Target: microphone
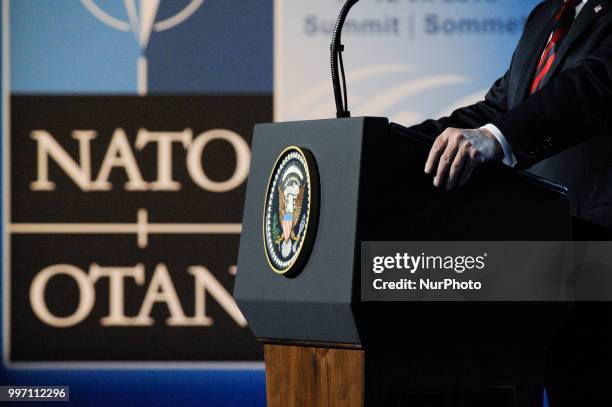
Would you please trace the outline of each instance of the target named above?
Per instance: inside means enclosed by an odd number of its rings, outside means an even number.
[[[337,118],[345,118],[350,117],[350,111],[348,111],[348,102],[346,81],[342,56],[344,50],[344,46],[341,41],[342,30],[350,9],[360,0],[347,0],[341,10],[334,29],[331,46],[331,72],[335,101]]]

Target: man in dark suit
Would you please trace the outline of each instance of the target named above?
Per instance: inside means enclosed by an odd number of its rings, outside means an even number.
[[[413,129],[438,136],[424,170],[434,176],[434,185],[451,189],[466,182],[479,163],[495,160],[523,169],[568,187],[571,199],[573,216],[612,229],[612,105],[612,0],[548,0],[538,5],[529,16],[522,36],[516,49],[509,69],[491,88],[483,101],[455,111],[448,117],[437,120],[429,120]]]
[[[548,0],[539,4],[530,15],[508,71],[492,87],[482,102],[455,111],[449,117],[427,121],[412,129],[437,137],[425,166],[425,172],[434,176],[434,185],[451,189],[466,183],[479,163],[496,160],[528,171],[568,187],[574,217],[581,220],[573,226],[581,226],[589,233],[577,237],[612,240],[612,208],[612,0]],[[612,406],[612,310],[608,303],[578,303],[572,324],[567,325],[549,352],[547,383],[551,407],[568,406]]]

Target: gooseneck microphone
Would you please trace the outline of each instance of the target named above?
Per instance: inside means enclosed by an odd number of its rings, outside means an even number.
[[[350,9],[360,0],[348,0],[342,8],[334,29],[331,46],[331,72],[334,91],[337,118],[343,118],[350,117],[350,111],[348,111],[348,103],[346,79],[344,69],[342,54],[344,47],[341,41],[342,30]]]

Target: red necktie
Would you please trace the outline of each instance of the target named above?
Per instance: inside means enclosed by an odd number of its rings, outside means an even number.
[[[556,54],[559,44],[566,35],[576,16],[576,6],[581,3],[581,0],[565,0],[555,17],[553,34],[541,57],[536,69],[535,76],[531,86],[530,95],[539,90],[544,85],[544,80],[549,72],[555,60]]]

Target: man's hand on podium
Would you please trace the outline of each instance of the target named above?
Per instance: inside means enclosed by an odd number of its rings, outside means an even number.
[[[435,141],[431,150],[425,166],[425,174],[435,174],[433,182],[436,187],[441,187],[445,185],[447,190],[451,190],[457,185],[462,186],[466,184],[478,164],[502,159],[504,154],[502,147],[493,134],[488,129],[464,129],[448,128],[439,135]]]

